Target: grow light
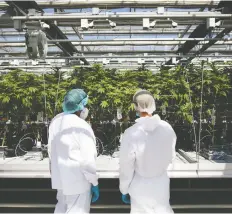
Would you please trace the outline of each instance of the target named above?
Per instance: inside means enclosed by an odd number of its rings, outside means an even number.
[[[149,18],[143,18],[143,29],[146,30],[150,29],[151,28],[176,28],[178,25],[178,23],[168,18],[168,19],[155,20],[151,22]]]
[[[82,30],[88,30],[89,28],[100,29],[105,29],[114,28],[116,27],[116,23],[108,19],[106,19],[94,20],[89,22],[89,20],[87,19],[81,19],[81,26]]]

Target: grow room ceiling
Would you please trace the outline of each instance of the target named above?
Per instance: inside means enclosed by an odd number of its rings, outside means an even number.
[[[101,0],[38,0],[36,1],[0,1],[0,71],[7,71],[15,67],[37,72],[51,69],[58,67],[67,70],[74,65],[85,66],[90,66],[95,63],[99,63],[111,68],[137,68],[143,66],[152,69],[158,68],[162,66],[171,67],[201,60],[215,61],[231,61],[232,52],[230,39],[232,32],[232,2],[228,1],[212,0]],[[29,59],[26,52],[25,37],[25,27],[39,20],[48,26],[44,31],[48,40],[48,51],[45,63],[40,63],[36,60]]]

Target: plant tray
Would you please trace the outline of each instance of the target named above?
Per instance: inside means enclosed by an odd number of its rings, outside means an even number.
[[[218,151],[205,149],[200,152],[201,156],[209,160],[226,160],[227,156],[227,154],[223,151]]]
[[[180,155],[190,163],[196,163],[197,162],[195,158],[193,158],[189,155],[188,154],[188,153],[181,149],[179,149],[178,152]]]

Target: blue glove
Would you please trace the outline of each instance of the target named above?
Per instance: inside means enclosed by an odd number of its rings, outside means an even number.
[[[93,203],[97,201],[99,198],[99,189],[98,184],[97,186],[93,186],[91,187],[92,201]]]
[[[126,204],[130,204],[130,199],[129,194],[123,195],[122,193],[122,201]]]

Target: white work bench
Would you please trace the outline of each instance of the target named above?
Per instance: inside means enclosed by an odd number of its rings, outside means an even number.
[[[171,178],[215,178],[232,177],[232,163],[219,163],[212,161],[207,160],[201,157],[199,163],[188,163],[183,157],[178,154],[172,165],[170,165],[168,169],[168,173]],[[13,158],[0,159],[0,178],[50,178],[49,166],[49,162],[48,157],[40,161],[38,158],[33,158],[25,160],[25,157],[15,157]],[[100,178],[119,178],[119,163],[118,154],[116,154],[112,157],[108,156],[99,156],[97,160],[97,170]]]

